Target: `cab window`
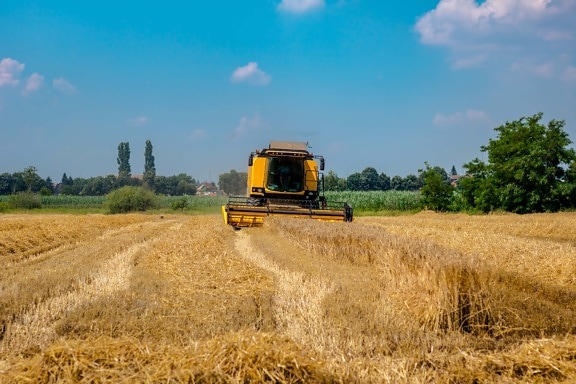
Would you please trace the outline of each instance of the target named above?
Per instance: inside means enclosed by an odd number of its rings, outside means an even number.
[[[281,192],[298,192],[303,190],[303,159],[295,158],[274,157],[269,159],[268,175],[267,180],[267,187],[269,190]]]

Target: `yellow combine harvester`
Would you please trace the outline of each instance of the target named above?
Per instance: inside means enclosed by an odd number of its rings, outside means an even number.
[[[323,182],[324,158],[320,156],[315,156],[308,151],[307,143],[271,141],[269,147],[262,150],[258,150],[250,154],[248,163],[247,196],[232,196],[226,205],[222,206],[222,211],[225,223],[237,228],[246,227],[262,226],[266,216],[283,216],[309,218],[318,220],[351,222],[353,218],[353,211],[351,206],[346,203],[328,202],[324,196],[320,194],[320,186]],[[315,159],[319,160],[320,166]]]

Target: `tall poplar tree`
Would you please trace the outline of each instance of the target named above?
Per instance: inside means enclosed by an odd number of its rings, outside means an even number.
[[[146,140],[144,156],[145,158],[143,180],[148,186],[152,188],[154,187],[154,181],[156,174],[155,163],[155,159],[152,153],[153,149],[152,144],[150,140]]]
[[[131,169],[129,161],[130,161],[130,150],[128,142],[121,142],[118,147],[118,153],[117,162],[119,166],[118,171],[119,169],[118,177],[120,180],[125,181],[129,179],[131,175]]]

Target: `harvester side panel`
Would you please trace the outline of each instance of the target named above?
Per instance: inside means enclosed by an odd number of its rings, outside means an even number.
[[[317,192],[318,190],[318,170],[317,165],[315,161],[310,159],[304,161],[305,185],[305,190]]]
[[[248,182],[247,186],[248,190],[248,195],[253,195],[253,188],[259,188],[264,190],[265,184],[265,178],[267,170],[267,158],[259,156],[254,156],[252,166],[249,167],[248,172]]]

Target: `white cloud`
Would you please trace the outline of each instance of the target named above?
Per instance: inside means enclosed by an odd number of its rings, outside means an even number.
[[[55,79],[53,81],[53,87],[58,90],[67,93],[71,94],[76,93],[76,87],[63,77],[59,77],[61,78]]]
[[[437,126],[446,127],[475,122],[484,121],[488,121],[488,115],[484,111],[471,109],[464,111],[456,112],[449,115],[446,115],[438,113],[434,116],[433,120],[433,124]]]
[[[37,90],[43,85],[44,81],[44,77],[41,75],[37,73],[33,73],[28,79],[25,87],[24,94],[28,94],[29,93]]]
[[[282,11],[293,13],[302,13],[310,11],[315,9],[322,8],[326,5],[324,0],[282,0],[278,5],[278,9]]]
[[[522,28],[530,29],[536,21],[554,13],[550,4],[552,0],[487,0],[479,4],[474,0],[441,0],[435,9],[427,13],[419,19],[416,25],[416,30],[420,33],[423,44],[456,45],[463,43],[462,39],[469,39],[469,35],[484,36],[494,32],[502,26],[518,26]]]
[[[502,61],[512,61],[520,57],[530,58],[534,61],[546,61],[546,57],[557,57],[567,52],[573,51],[574,41],[576,39],[573,21],[576,16],[576,1],[570,0],[487,0],[483,1],[471,0],[440,0],[436,8],[428,12],[418,19],[415,28],[423,44],[443,46],[451,50],[453,68],[464,68],[476,66],[489,60]],[[540,71],[547,71],[544,67]]]
[[[238,68],[234,70],[231,76],[231,81],[237,83],[244,82],[249,84],[258,85],[266,85],[271,81],[271,76],[265,73],[265,72],[258,68],[258,64],[255,62],[251,62],[246,65]]]
[[[263,129],[264,125],[258,112],[254,112],[252,116],[250,117],[245,116],[241,118],[239,122],[231,135],[235,138],[244,134],[250,131],[258,130]]]
[[[149,123],[149,118],[145,116],[139,116],[128,120],[128,123],[133,126],[141,126],[145,125]]]
[[[9,58],[5,58],[0,61],[0,87],[8,85],[15,85],[19,84],[19,77],[21,73],[25,67],[25,63],[20,63],[16,60]]]

